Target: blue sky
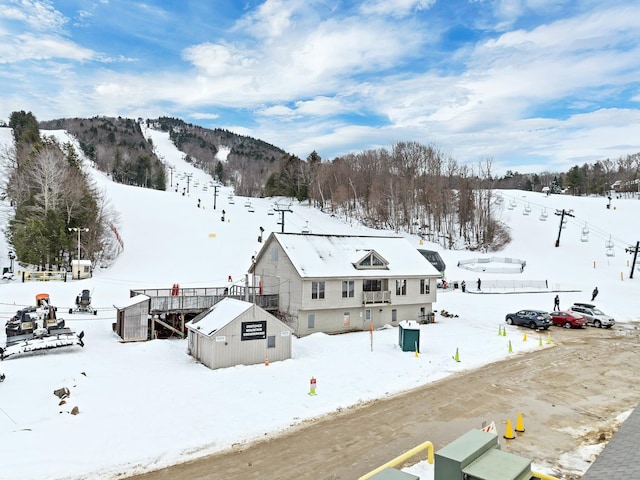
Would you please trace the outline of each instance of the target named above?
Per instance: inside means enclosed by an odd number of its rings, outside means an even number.
[[[485,0],[275,0],[238,2],[229,0],[134,1],[128,0],[0,0],[0,118],[7,118],[13,110],[32,111],[39,120],[100,115],[151,118],[166,114],[209,128],[219,127],[265,140],[305,159],[314,149],[325,159],[408,140],[434,145],[460,163],[474,165],[491,158],[494,173],[564,171],[575,165],[640,152],[640,1]]]

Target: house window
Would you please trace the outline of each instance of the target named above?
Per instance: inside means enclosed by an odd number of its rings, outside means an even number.
[[[366,309],[365,312],[365,321],[371,321],[371,311],[370,309]]]
[[[315,327],[315,314],[308,314],[308,323],[307,328],[310,329],[314,329]]]
[[[342,281],[342,298],[353,298],[354,296],[354,281]]]
[[[430,294],[430,284],[429,279],[421,279],[420,282],[420,294]]]
[[[392,309],[391,312],[391,318],[392,322],[397,322],[397,309]]]
[[[312,284],[312,293],[311,298],[314,299],[324,299],[325,297],[325,282],[323,281],[313,281]]]
[[[343,326],[347,327],[350,326],[350,312],[344,312],[343,315]]]
[[[376,253],[371,252],[357,264],[356,268],[362,269],[363,268],[370,268],[368,269],[375,268],[387,268],[385,262],[375,254]]]
[[[397,280],[396,281],[396,295],[401,296],[406,295],[406,280],[404,279],[399,279]]]
[[[267,336],[267,348],[275,348],[276,344],[276,339],[275,335],[271,336]]]
[[[379,279],[364,279],[363,282],[363,291],[367,292],[378,291],[382,291],[382,281]]]
[[[277,246],[274,246],[271,250],[271,261],[276,262],[278,261],[278,250]]]

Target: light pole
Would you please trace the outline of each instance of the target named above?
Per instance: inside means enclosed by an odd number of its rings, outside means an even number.
[[[67,229],[70,231],[76,231],[78,235],[77,241],[78,249],[77,257],[78,263],[78,279],[80,279],[81,272],[80,271],[80,235],[81,231],[88,232],[89,228],[88,228],[71,227]]]
[[[10,260],[10,273],[14,273],[14,261],[16,257],[14,252],[12,251],[10,251],[8,255]]]

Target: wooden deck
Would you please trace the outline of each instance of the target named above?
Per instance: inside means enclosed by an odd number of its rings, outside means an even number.
[[[233,286],[231,288],[221,287],[183,288],[174,289],[170,288],[160,289],[140,289],[130,290],[131,297],[142,293],[150,297],[150,311],[151,315],[166,314],[198,314],[208,309],[224,298],[233,298],[253,303],[268,311],[277,310],[279,305],[279,295],[263,295],[257,294],[258,288],[239,286]]]

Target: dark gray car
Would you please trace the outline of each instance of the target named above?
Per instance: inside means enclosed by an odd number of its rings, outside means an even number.
[[[525,309],[514,313],[507,314],[505,320],[510,325],[515,325],[526,326],[533,329],[540,329],[547,330],[552,324],[551,316],[545,311],[529,309]]]

